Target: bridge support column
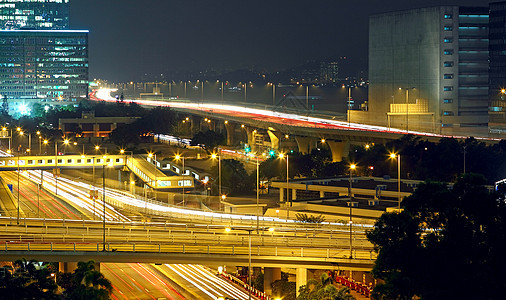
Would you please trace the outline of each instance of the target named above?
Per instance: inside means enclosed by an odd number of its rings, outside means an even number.
[[[228,121],[225,125],[227,141],[227,146],[233,146],[235,142],[235,138],[234,140],[236,125],[234,124],[229,122]]]
[[[315,138],[307,137],[302,137],[296,136],[295,139],[298,145],[299,151],[302,154],[309,154],[314,147],[315,149],[316,144],[316,140]]]
[[[296,192],[297,190],[296,189],[292,189],[292,200],[296,200],[297,199]]]
[[[348,156],[349,151],[350,147],[350,143],[347,141],[339,141],[341,142],[333,141],[326,141],[327,145],[328,144],[332,154],[332,158],[333,162],[341,162],[344,158]]]
[[[305,268],[297,268],[296,271],[296,295],[298,298],[299,294],[299,289],[302,285],[306,285],[308,280],[308,270]]]
[[[193,136],[197,133],[201,131],[201,124],[202,118],[198,116],[192,116],[191,119],[191,128],[190,126],[191,135]]]
[[[246,126],[245,128],[247,136],[247,143],[250,147],[252,152],[256,151],[256,142],[255,137],[257,133],[252,127]]]
[[[271,142],[271,148],[275,150],[278,150],[280,147],[281,133],[269,130],[267,130],[267,132]]]
[[[325,196],[325,192],[324,191],[320,191],[320,198],[324,198]]]
[[[130,172],[129,175],[129,183],[128,183],[130,188],[129,189],[130,193],[135,194],[135,184],[130,184],[133,180],[135,183],[135,174],[132,172]]]
[[[77,268],[77,262],[59,262],[59,270],[60,272],[69,273],[74,272]]]
[[[267,295],[272,296],[272,283],[277,280],[281,280],[281,268],[277,268],[265,267],[264,270],[264,291]],[[274,296],[278,296],[280,295],[276,295]]]

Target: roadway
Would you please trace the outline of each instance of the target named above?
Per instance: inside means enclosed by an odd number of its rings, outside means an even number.
[[[113,287],[113,299],[157,299],[161,298],[172,299],[217,299],[208,295],[215,289],[207,289],[204,284],[197,285],[201,288],[194,289],[195,283],[200,281],[203,274],[195,274],[188,270],[204,267],[186,265],[174,266],[168,265],[163,267],[169,270],[157,270],[161,267],[148,264],[132,263],[101,263],[101,270],[107,278],[111,280]],[[27,216],[38,217],[39,223],[41,219],[51,229],[51,220],[57,220],[63,224],[73,224],[72,221],[86,219],[93,216],[92,210],[86,211],[83,207],[92,208],[85,192],[89,190],[89,186],[84,186],[74,181],[61,178],[58,184],[59,192],[59,198],[49,191],[55,189],[54,181],[49,174],[45,174],[44,189],[37,190],[37,178],[34,173],[40,176],[40,171],[21,172],[19,185],[22,222],[26,225],[35,219],[25,218]],[[5,245],[21,245],[23,240],[32,242],[38,239],[45,240],[44,235],[34,234],[25,226],[26,231],[19,230],[14,233],[7,229],[0,235],[0,239],[5,241]],[[2,172],[2,176],[6,182],[13,184],[13,192],[17,196],[17,172]],[[49,238],[57,242],[67,240],[71,237],[57,229],[59,233]],[[127,220],[124,216],[113,210],[106,212],[112,215],[107,219],[114,220]],[[77,206],[78,199],[67,201],[60,199],[64,195],[80,199],[88,205],[81,204]],[[96,214],[97,221],[87,220],[98,226],[102,224],[100,220],[102,215]],[[16,223],[15,213],[11,214],[15,218],[3,218],[12,224]],[[225,290],[235,289],[232,284],[224,282]],[[223,292],[222,296],[234,297],[234,293]],[[178,274],[169,268],[183,268]],[[168,274],[177,279],[177,283],[167,276]],[[117,236],[118,241],[124,240],[125,237]],[[75,186],[80,186],[82,190],[76,189]],[[247,299],[242,296],[236,299]],[[26,257],[26,250],[22,257]],[[66,221],[59,220],[63,217]],[[189,289],[191,293],[184,290]]]
[[[170,107],[177,110],[190,111],[197,114],[212,115],[227,120],[232,120],[242,123],[249,123],[256,126],[260,123],[276,126],[291,127],[291,132],[298,132],[312,135],[324,132],[328,133],[338,131],[343,135],[351,139],[366,136],[370,138],[385,139],[397,139],[408,133],[406,130],[372,125],[335,120],[331,118],[326,118],[316,117],[294,113],[287,113],[264,109],[234,105],[217,104],[200,102],[196,103],[185,101],[172,100],[168,101],[158,100],[145,100],[137,99],[135,100],[125,100],[125,102],[134,102],[141,105],[150,106],[161,106]],[[98,100],[110,102],[118,102],[115,98],[109,95],[114,89],[100,89],[93,91],[90,95],[90,100]],[[409,134],[426,137],[431,139],[438,140],[444,137],[464,139],[468,137],[464,136],[451,136],[438,134],[427,132],[409,131]],[[482,138],[477,138],[492,141],[496,141],[501,140],[486,137]]]

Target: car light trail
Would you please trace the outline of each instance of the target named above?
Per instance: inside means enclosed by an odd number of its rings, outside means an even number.
[[[125,100],[125,102],[134,102],[141,105],[152,106],[161,106],[202,111],[226,115],[233,115],[240,117],[300,127],[328,129],[334,129],[354,131],[361,131],[376,132],[396,134],[406,134],[406,130],[379,126],[356,123],[349,123],[345,121],[339,121],[328,119],[312,117],[288,113],[277,112],[263,109],[251,108],[232,105],[205,103],[196,103],[177,101],[134,100]],[[116,89],[110,89],[103,88],[93,91],[90,95],[90,99],[116,103],[117,99],[110,96],[111,92],[116,91]],[[453,136],[437,134],[425,132],[409,131],[409,134],[423,136],[441,138],[455,138],[464,139],[468,136]],[[477,137],[477,139],[496,140],[501,139],[485,138],[481,138]]]

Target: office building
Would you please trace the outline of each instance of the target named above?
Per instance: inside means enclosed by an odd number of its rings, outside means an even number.
[[[385,13],[371,16],[369,27],[369,112],[363,121],[375,124],[389,126],[409,131],[428,131],[446,134],[488,135],[488,28],[489,16],[487,7],[438,6]]]
[[[321,62],[320,67],[320,82],[325,83],[335,83],[339,81],[339,63],[335,61],[330,61],[332,62]]]
[[[8,113],[16,117],[29,113],[34,103],[44,103],[44,106],[61,105],[87,98],[88,92],[88,30],[69,30],[68,6],[69,0],[0,0],[0,96],[9,108]]]
[[[0,28],[13,30],[18,29],[55,29],[60,30],[69,28],[69,0],[0,0]]]

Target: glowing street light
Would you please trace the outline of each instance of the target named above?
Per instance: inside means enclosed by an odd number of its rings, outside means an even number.
[[[182,175],[183,179],[182,186],[182,195],[183,199],[182,202],[183,208],[185,205],[185,157],[181,155],[177,154],[175,156],[175,160],[177,161],[182,160]]]
[[[352,182],[353,182],[352,175],[353,171],[357,168],[356,164],[350,164],[349,169],[349,176],[350,174],[349,181],[349,196],[350,200],[349,205],[349,219],[350,233],[349,238],[350,250],[350,254],[349,259],[353,258],[353,254],[352,235],[352,229],[353,225],[352,220],[352,213],[353,201]]]
[[[401,180],[400,182],[401,174],[400,172],[401,168],[401,158],[400,154],[391,153],[389,156],[391,159],[397,159],[398,173],[398,208],[400,211],[401,197]]]

